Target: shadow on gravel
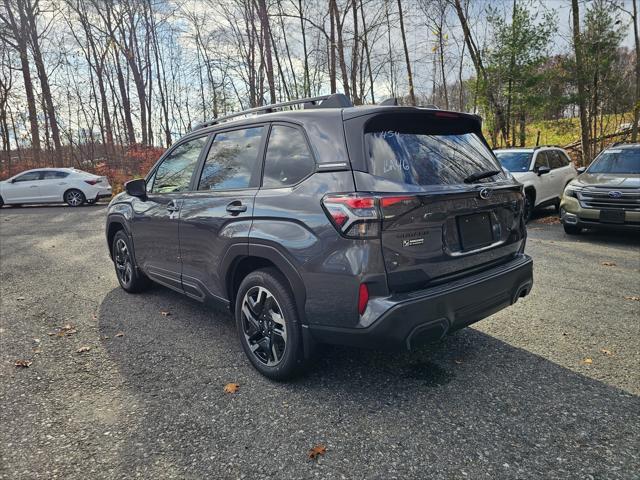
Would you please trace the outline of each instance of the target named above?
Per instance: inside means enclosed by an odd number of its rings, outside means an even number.
[[[261,475],[283,474],[283,464],[292,476],[311,474],[304,460],[304,450],[319,440],[340,449],[339,458],[347,458],[344,472],[358,471],[359,462],[384,473],[384,459],[362,458],[362,444],[374,453],[398,448],[404,463],[422,465],[425,472],[458,472],[463,467],[472,472],[502,476],[505,463],[531,477],[624,477],[640,469],[633,445],[640,444],[639,399],[622,391],[586,377],[470,328],[451,336],[441,344],[410,353],[397,354],[332,347],[323,348],[307,375],[290,383],[272,383],[251,369],[241,350],[230,315],[215,313],[203,306],[160,286],[145,293],[132,296],[118,289],[109,292],[100,306],[98,323],[103,345],[119,370],[128,391],[136,400],[125,426],[128,445],[122,450],[123,473],[152,472],[159,464],[198,476],[218,471],[222,463],[229,466],[226,475],[252,474],[242,462],[259,461]],[[221,389],[228,381],[241,384],[238,395],[225,395]]]

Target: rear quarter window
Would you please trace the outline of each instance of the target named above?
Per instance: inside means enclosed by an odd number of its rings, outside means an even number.
[[[271,130],[266,153],[263,180],[263,187],[270,188],[284,187],[294,185],[302,180],[313,172],[315,168],[315,162],[310,151],[303,133],[298,128],[281,125],[274,125]]]

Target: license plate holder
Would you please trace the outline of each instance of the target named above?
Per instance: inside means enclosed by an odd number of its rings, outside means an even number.
[[[487,212],[461,216],[457,217],[457,223],[462,250],[466,251],[478,249],[493,243],[493,234],[490,216]]]
[[[624,210],[616,210],[610,209],[606,210],[600,210],[600,214],[599,218],[600,222],[605,223],[609,223],[620,224],[624,223],[625,219],[625,214]]]

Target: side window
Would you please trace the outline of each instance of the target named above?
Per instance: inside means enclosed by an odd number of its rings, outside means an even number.
[[[261,126],[218,133],[216,135],[206,159],[198,186],[198,190],[204,191],[246,188],[250,186],[252,177],[257,165],[259,149],[265,127]]]
[[[67,178],[66,177],[70,174],[68,172],[56,171],[45,171],[44,170],[42,179],[46,180]]]
[[[548,159],[546,150],[541,152],[538,152],[534,165],[534,171],[538,169],[539,167],[544,166],[548,167],[549,165]]]
[[[560,154],[558,151],[552,150],[554,151],[548,151],[550,167],[552,169],[560,168],[564,166],[565,166],[562,161]]]
[[[183,143],[176,147],[162,162],[158,167],[153,176],[154,178],[151,182],[151,193],[167,193],[182,192],[188,190],[192,175],[197,164],[200,153],[207,141],[207,137],[203,136]]]
[[[265,165],[263,179],[263,187],[272,188],[294,185],[311,173],[314,169],[315,163],[303,134],[298,128],[280,125],[274,125],[271,130],[265,160]]]
[[[559,159],[562,168],[563,167],[568,166],[571,162],[566,153],[562,151],[558,150],[557,149],[556,153]]]
[[[20,182],[31,181],[40,180],[41,175],[41,171],[36,171],[34,172],[28,172],[22,175],[21,175],[14,180],[14,182]]]

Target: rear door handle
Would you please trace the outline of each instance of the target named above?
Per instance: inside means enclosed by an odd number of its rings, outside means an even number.
[[[226,206],[226,211],[233,214],[236,214],[247,211],[247,206],[242,204],[239,200],[237,200],[230,203]]]
[[[38,185],[31,185],[30,188],[38,188]]]
[[[172,212],[178,212],[180,209],[181,208],[177,205],[176,205],[174,201],[171,201],[166,207],[167,211]]]

